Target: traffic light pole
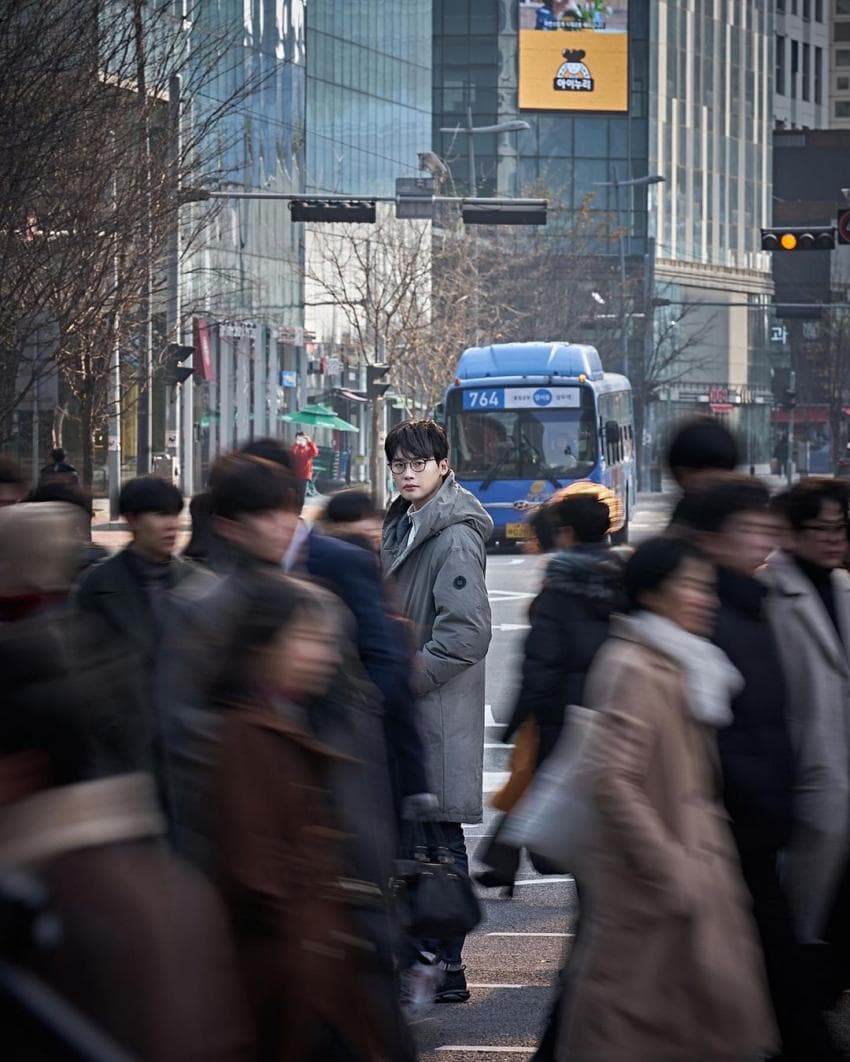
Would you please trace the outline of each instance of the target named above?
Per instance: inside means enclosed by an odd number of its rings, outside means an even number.
[[[166,335],[169,343],[181,344],[180,254],[181,250],[181,237],[179,219],[179,167],[181,148],[180,110],[181,104],[181,77],[175,74],[169,81],[169,160],[170,178],[176,193],[168,227],[167,269]],[[182,485],[183,479],[179,461],[180,425],[180,385],[168,382],[166,388],[166,428],[165,451],[172,460],[174,473]],[[191,378],[181,386],[192,387]]]

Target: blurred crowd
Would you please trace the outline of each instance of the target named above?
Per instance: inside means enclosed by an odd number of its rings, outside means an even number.
[[[191,539],[178,554],[184,501],[174,485],[149,475],[125,483],[119,502],[132,542],[113,554],[91,543],[92,502],[59,450],[29,494],[12,466],[0,460],[0,995],[4,1037],[21,1058],[403,1062],[417,1058],[409,1021],[427,1005],[469,1000],[462,947],[477,918],[462,824],[483,821],[484,664],[492,632],[484,568],[492,523],[480,503],[453,480],[444,429],[429,421],[410,421],[388,433],[385,452],[398,493],[385,514],[357,489],[335,494],[311,523],[301,517],[305,474],[278,440],[257,439],[215,461],[205,492],[190,500]],[[518,696],[505,739],[514,745],[511,778],[493,801],[501,815],[479,854],[478,884],[511,895],[522,855],[515,823],[545,779],[565,781],[573,716],[590,709],[580,759],[584,837],[568,866],[530,849],[539,873],[572,873],[581,905],[578,925],[535,1059],[583,1062],[734,1062],[770,1058],[810,1062],[840,1059],[828,1014],[850,981],[850,595],[847,488],[840,480],[809,478],[774,497],[757,477],[739,475],[736,441],[717,420],[699,419],[681,426],[668,453],[681,494],[666,532],[632,549],[609,544],[616,506],[608,490],[577,483],[534,511],[529,520],[541,558],[542,585],[532,605]],[[579,804],[554,809],[566,830]]]

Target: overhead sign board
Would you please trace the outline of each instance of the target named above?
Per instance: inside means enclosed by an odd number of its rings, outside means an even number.
[[[629,57],[628,0],[609,3],[590,0],[550,0],[546,3],[518,0],[518,59],[519,110],[553,110],[558,111],[626,113],[629,105]]]

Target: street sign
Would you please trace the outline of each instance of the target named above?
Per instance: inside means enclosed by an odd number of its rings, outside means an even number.
[[[837,240],[838,244],[845,245],[850,244],[850,208],[846,207],[841,207],[838,211],[836,224],[837,232]]]
[[[435,178],[431,177],[403,177],[396,179],[396,215],[397,219],[416,220],[433,220],[434,196],[436,188]]]

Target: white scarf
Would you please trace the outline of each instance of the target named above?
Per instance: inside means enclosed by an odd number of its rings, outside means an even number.
[[[684,671],[688,708],[698,722],[716,728],[727,726],[732,722],[731,700],[744,688],[744,679],[723,651],[706,639],[690,633],[670,620],[655,613],[641,610],[629,617],[638,638],[642,643],[672,658]]]

